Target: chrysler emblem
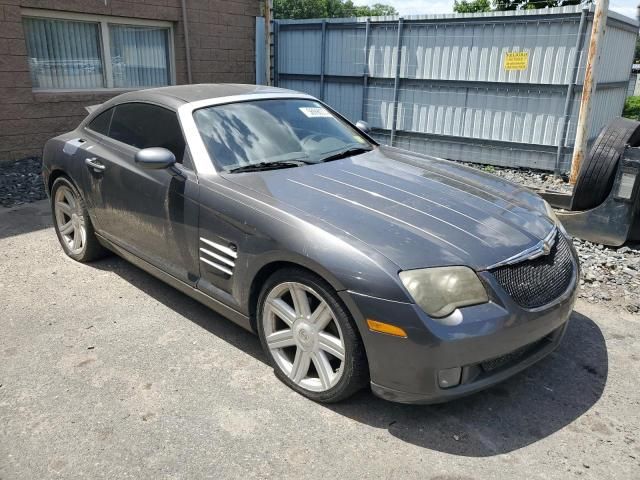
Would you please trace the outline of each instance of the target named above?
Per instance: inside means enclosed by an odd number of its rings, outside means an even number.
[[[543,256],[549,255],[552,248],[555,242],[555,237],[548,237],[539,242],[535,251],[532,252],[528,258],[530,260]]]
[[[494,269],[502,266],[515,264],[527,260],[532,260],[544,256],[549,255],[553,246],[554,246],[557,236],[557,227],[555,227],[548,233],[546,237],[530,248],[519,253],[502,261],[487,267],[488,270]]]

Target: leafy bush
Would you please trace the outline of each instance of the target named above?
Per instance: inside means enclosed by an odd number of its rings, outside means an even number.
[[[631,119],[636,120],[640,120],[640,96],[631,96],[626,99],[622,116]]]

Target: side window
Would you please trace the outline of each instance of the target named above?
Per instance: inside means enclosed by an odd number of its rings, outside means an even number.
[[[114,108],[112,108],[95,117],[86,127],[93,131],[104,135],[108,135],[111,119],[113,114]]]
[[[112,117],[108,136],[114,139],[137,148],[162,147],[173,152],[178,162],[182,163],[185,149],[185,142],[178,121],[176,113],[167,109],[153,105],[141,103],[129,103],[116,106]]]

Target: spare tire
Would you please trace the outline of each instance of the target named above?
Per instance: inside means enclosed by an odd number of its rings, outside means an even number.
[[[587,157],[582,164],[573,191],[571,210],[586,210],[596,207],[606,199],[612,188],[618,163],[626,145],[635,146],[640,145],[640,122],[623,118],[617,118],[612,121],[600,132]]]

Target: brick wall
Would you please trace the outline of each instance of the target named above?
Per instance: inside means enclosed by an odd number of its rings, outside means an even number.
[[[103,102],[120,92],[40,93],[32,90],[20,8],[30,8],[167,21],[173,22],[176,83],[181,84],[187,83],[187,72],[181,4],[180,0],[74,0],[0,0],[0,162],[40,154],[44,142],[52,137],[75,127],[86,114],[84,106]],[[260,0],[187,0],[187,10],[193,83],[222,82],[255,83],[255,16],[260,14]]]

